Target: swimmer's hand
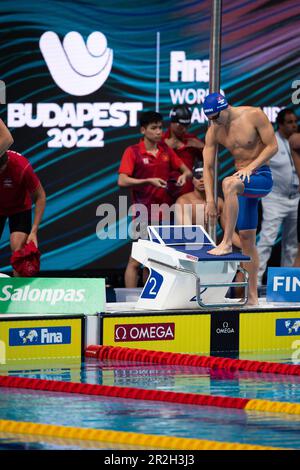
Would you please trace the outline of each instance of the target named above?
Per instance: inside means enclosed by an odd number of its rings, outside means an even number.
[[[218,214],[218,212],[214,201],[210,201],[212,202],[207,202],[205,205],[205,222],[206,224],[210,222],[211,223],[214,225],[215,225],[217,220]]]
[[[250,181],[250,177],[252,173],[253,170],[247,167],[246,167],[239,170],[235,173],[232,175],[239,177],[244,183],[247,178],[247,182],[249,183]]]
[[[162,188],[166,188],[167,186],[167,182],[164,180],[160,178],[148,178],[147,181],[147,183],[151,184],[156,187]]]

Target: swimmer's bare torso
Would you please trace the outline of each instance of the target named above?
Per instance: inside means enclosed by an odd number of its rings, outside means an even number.
[[[229,150],[233,157],[235,162],[235,166],[237,170],[244,168],[254,161],[263,150],[265,146],[261,139],[256,123],[257,117],[262,111],[258,108],[246,106],[239,107],[231,107],[230,119],[229,119],[224,123],[218,119],[212,122],[209,131],[215,143],[217,143],[223,146]]]

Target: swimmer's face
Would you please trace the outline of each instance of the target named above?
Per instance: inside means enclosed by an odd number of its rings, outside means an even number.
[[[196,190],[197,189],[199,191],[204,191],[205,189],[203,177],[202,175],[201,178],[197,178],[193,177],[193,184]]]
[[[205,187],[204,186],[203,172],[203,168],[195,168],[197,169],[193,170],[193,182],[194,188],[198,190],[199,191],[204,191]]]
[[[217,113],[212,115],[207,116],[210,121],[217,121],[220,116],[220,112]]]
[[[223,110],[208,116],[207,117],[209,121],[218,125],[225,125],[228,119],[228,113],[226,108],[225,110]]]

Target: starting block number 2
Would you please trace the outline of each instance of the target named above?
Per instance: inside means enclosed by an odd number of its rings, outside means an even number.
[[[155,270],[151,269],[150,275],[145,286],[143,291],[141,295],[141,298],[153,299],[156,298],[161,287],[163,282],[163,276]]]

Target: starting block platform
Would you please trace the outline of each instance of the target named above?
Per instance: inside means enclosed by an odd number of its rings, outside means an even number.
[[[247,301],[248,283],[248,272],[241,267],[241,263],[249,262],[250,258],[240,253],[233,253],[221,256],[212,255],[207,252],[216,246],[214,242],[207,233],[202,226],[164,225],[162,226],[148,226],[149,240],[139,240],[132,245],[132,257],[148,268],[150,273],[141,295],[136,304],[135,308],[157,310],[205,308],[222,308],[230,306],[245,305]],[[233,287],[244,287],[244,297],[238,301],[225,298],[228,289]],[[237,273],[241,273],[243,277],[243,282],[233,282]]]

